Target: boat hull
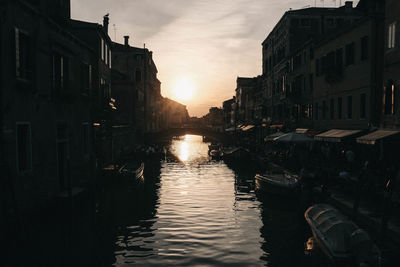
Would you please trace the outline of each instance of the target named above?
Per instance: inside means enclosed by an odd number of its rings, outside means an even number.
[[[255,178],[255,186],[256,190],[264,192],[269,194],[282,196],[286,196],[297,197],[299,192],[299,187],[300,189],[298,182],[296,184],[289,186],[284,186],[280,184],[274,183],[270,181],[265,179],[260,175],[256,175]]]

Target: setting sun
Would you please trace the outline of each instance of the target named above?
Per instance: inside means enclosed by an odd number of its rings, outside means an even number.
[[[194,87],[191,81],[186,78],[181,78],[177,83],[174,89],[175,98],[178,100],[188,100],[192,98],[194,93]]]

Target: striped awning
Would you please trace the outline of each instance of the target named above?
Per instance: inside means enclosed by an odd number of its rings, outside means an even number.
[[[304,128],[297,128],[295,132],[300,134],[304,134],[307,133],[308,129]]]
[[[242,129],[243,131],[247,131],[252,129],[256,126],[252,125],[248,125],[243,128]]]
[[[322,133],[315,136],[314,139],[318,141],[336,142],[340,142],[345,138],[347,138],[355,135],[360,133],[362,131],[360,130],[347,130],[333,129]]]
[[[363,136],[357,138],[356,141],[359,143],[373,145],[378,141],[385,138],[396,135],[396,134],[400,133],[399,131],[391,130],[378,130],[376,131]]]

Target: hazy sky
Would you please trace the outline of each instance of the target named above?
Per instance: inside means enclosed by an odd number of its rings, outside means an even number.
[[[143,47],[144,42],[147,48],[153,51],[154,59],[159,72],[158,77],[162,83],[162,95],[177,100],[174,90],[176,83],[181,79],[186,79],[192,82],[195,89],[194,96],[191,100],[179,101],[187,106],[191,116],[201,116],[207,113],[210,106],[221,106],[223,101],[232,97],[236,88],[236,76],[253,77],[261,74],[261,44],[286,10],[300,8],[317,3],[317,6],[334,6],[336,1],[329,0],[250,0],[71,0],[73,18],[83,20],[101,23],[103,15],[110,12],[110,22],[109,35],[114,41],[123,42],[123,35],[130,35],[130,42],[132,46]],[[116,30],[116,39],[114,32],[114,23]],[[335,4],[339,6],[339,0]]]

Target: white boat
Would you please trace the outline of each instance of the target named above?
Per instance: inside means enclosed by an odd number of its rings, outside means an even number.
[[[321,249],[331,260],[337,263],[348,262],[357,264],[356,266],[380,266],[380,252],[367,233],[344,215],[330,205],[326,204],[317,204],[308,208],[305,213],[305,218],[313,233],[314,238]]]

